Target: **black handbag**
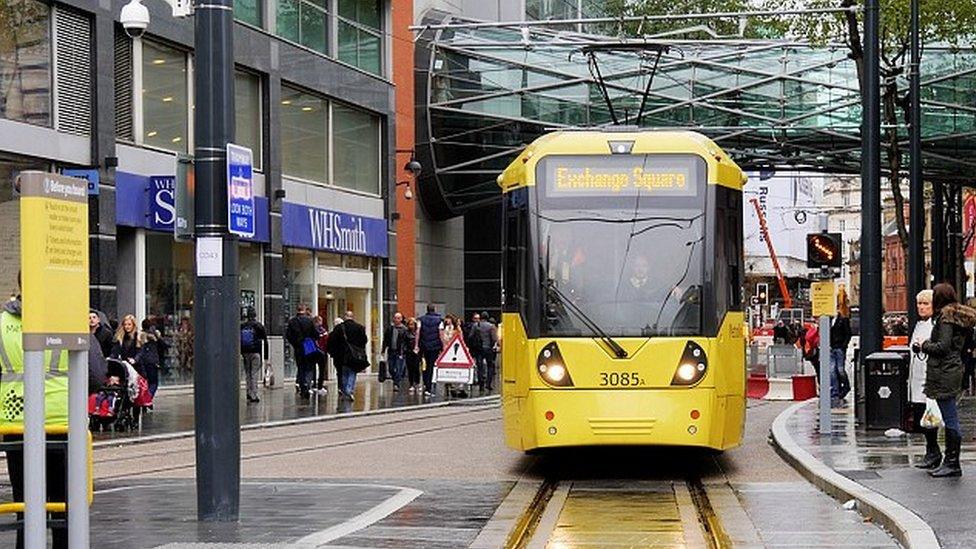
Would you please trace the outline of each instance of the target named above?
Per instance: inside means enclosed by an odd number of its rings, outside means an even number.
[[[388,368],[386,360],[381,360],[379,364],[379,368],[378,379],[380,383],[385,382],[388,378]]]
[[[343,335],[346,342],[347,349],[345,365],[359,374],[369,368],[370,364],[366,354],[365,348],[349,343],[344,325],[340,325],[340,329],[343,331]]]

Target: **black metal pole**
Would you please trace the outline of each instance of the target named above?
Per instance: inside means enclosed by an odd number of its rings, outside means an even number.
[[[911,56],[910,79],[910,155],[911,159],[910,174],[910,226],[908,260],[908,295],[907,303],[912,331],[918,319],[917,309],[914,305],[915,296],[926,287],[924,238],[925,228],[925,212],[921,128],[920,95],[921,91],[920,64],[921,54],[919,0],[911,0]]]
[[[862,262],[860,303],[861,309],[861,357],[882,349],[881,317],[882,313],[881,247],[882,241],[881,231],[880,154],[880,56],[879,33],[879,0],[865,0],[864,35],[862,134],[862,233],[861,240]]]
[[[933,193],[933,199],[931,213],[932,237],[931,267],[933,280],[933,286],[945,280],[945,268],[946,232],[943,183],[940,181],[933,181],[932,185]]]
[[[239,322],[238,257],[237,240],[228,233],[226,144],[234,137],[233,0],[210,0],[195,4],[195,179],[195,226],[197,269],[194,297],[194,388],[196,447],[197,514],[200,521],[237,521],[239,512],[240,471],[239,368]]]

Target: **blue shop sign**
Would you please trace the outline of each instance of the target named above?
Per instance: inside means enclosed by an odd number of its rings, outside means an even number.
[[[63,175],[73,177],[84,179],[88,182],[88,196],[99,196],[99,188],[100,178],[98,169],[77,169],[65,168],[61,170]]]
[[[156,231],[173,232],[176,214],[175,203],[175,176],[145,176],[124,172],[116,172],[116,225],[143,228]],[[263,242],[270,242],[269,203],[267,197],[253,196],[254,204],[254,236],[241,239],[246,241]]]
[[[346,254],[379,257],[388,257],[387,220],[379,218],[374,218],[332,211],[288,202],[283,202],[282,207],[282,239],[283,245]]]

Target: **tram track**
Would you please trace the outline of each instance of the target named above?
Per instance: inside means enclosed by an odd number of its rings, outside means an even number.
[[[574,490],[574,480],[547,477],[539,485],[532,499],[514,523],[505,542],[506,549],[534,549],[547,547],[555,534],[556,524],[564,522],[560,520],[568,501],[567,495]],[[673,480],[674,495],[670,502],[676,506],[689,505],[693,507],[693,516],[697,518],[697,522],[683,523],[681,535],[687,540],[701,540],[708,549],[730,549],[733,544],[714,509],[700,477],[696,475],[689,475],[682,479]],[[608,486],[605,494],[598,488],[591,485],[584,489],[586,493],[595,494],[601,502],[606,502],[608,493],[611,503],[615,493],[634,495],[625,488]],[[650,509],[661,504],[660,498],[649,497],[646,506],[650,515],[658,512]],[[608,528],[604,533],[607,537],[621,534]],[[608,504],[606,512],[612,515],[616,507]],[[690,497],[681,497],[677,492],[686,490]],[[553,497],[559,491],[563,492],[563,497]],[[549,518],[550,524],[544,524],[544,516]],[[700,531],[688,532],[688,528],[696,528]],[[572,522],[573,517],[569,516],[565,522]],[[560,509],[549,509],[554,505],[558,505]],[[592,531],[582,535],[594,535]],[[566,542],[562,540],[560,546],[564,546]],[[688,546],[698,546],[693,542]],[[687,509],[678,509],[679,513]],[[657,527],[648,530],[655,531]]]
[[[401,429],[389,433],[389,423],[381,423],[324,429],[317,429],[311,432],[300,430],[291,434],[260,437],[242,441],[242,462],[281,457],[362,444],[366,444],[457,429],[485,423],[501,421],[500,417],[489,417],[484,413],[497,409],[497,406],[481,406],[451,413],[421,415],[401,419],[402,424],[414,424],[420,421],[449,420],[446,424],[410,429]],[[135,475],[147,473],[171,473],[195,468],[195,448],[190,444],[187,448],[167,449],[167,465],[158,464],[159,451],[145,445],[146,451],[132,455],[112,457],[106,460],[106,464],[117,470],[122,463],[147,463],[146,468],[115,473],[95,475],[98,481],[107,481],[130,478]],[[360,435],[324,442],[282,447],[281,443],[313,440],[317,438],[351,434]],[[456,421],[454,415],[480,414],[475,419]],[[250,447],[267,447],[270,443],[273,449],[246,451]],[[270,433],[278,429],[269,429],[260,433]],[[368,430],[379,430],[381,433],[371,434]],[[288,430],[295,431],[296,426],[287,426]],[[103,453],[111,448],[106,448],[98,453]],[[173,459],[180,460],[173,464]]]

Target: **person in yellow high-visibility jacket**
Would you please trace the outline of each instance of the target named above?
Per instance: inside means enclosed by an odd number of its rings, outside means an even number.
[[[24,416],[24,354],[22,340],[21,302],[18,296],[5,303],[0,314],[0,397],[0,426],[23,426]],[[47,352],[45,354],[45,412],[47,425],[68,425],[68,361],[66,352]],[[66,472],[66,451],[47,451],[47,499],[53,502],[66,502],[67,495]],[[23,502],[23,448],[7,449],[7,464],[15,502]],[[54,549],[67,548],[67,538],[66,515],[58,513],[51,517],[56,520],[63,520],[65,525],[52,529]],[[17,549],[24,548],[23,530],[18,530]],[[4,437],[5,442],[22,440],[21,435],[9,435]],[[64,438],[49,435],[49,439]]]

